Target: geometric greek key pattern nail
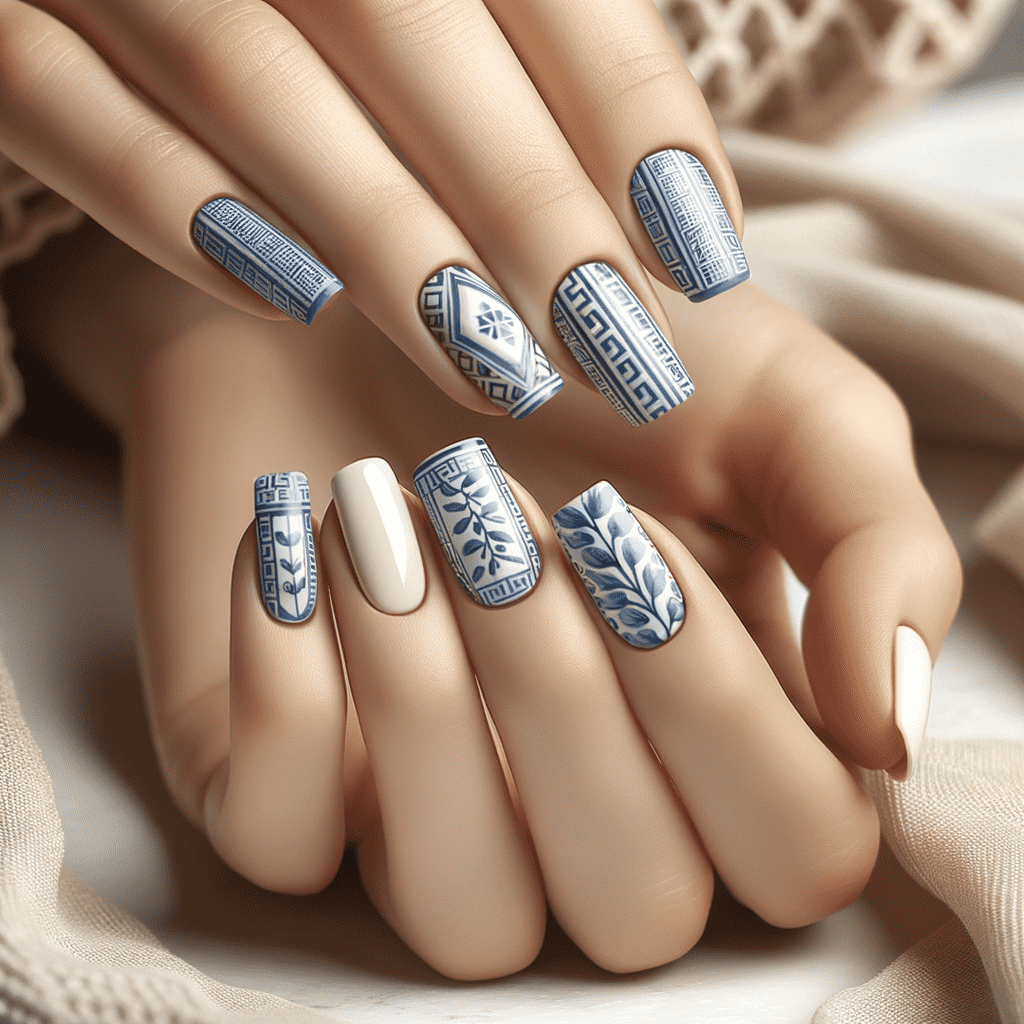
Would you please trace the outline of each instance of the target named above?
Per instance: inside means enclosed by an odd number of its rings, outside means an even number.
[[[684,295],[695,301],[701,301],[719,294],[750,278],[749,266],[733,225],[710,176],[701,161],[690,153],[667,148],[642,160],[632,178],[631,195],[647,232],[667,269]]]
[[[341,281],[318,260],[272,225],[235,199],[222,197],[206,203],[195,216],[192,227],[192,236],[198,247],[255,292],[297,321],[308,325],[323,304],[343,286]]]
[[[625,421],[635,426],[651,422],[677,406],[693,393],[694,387],[682,363],[658,326],[618,273],[605,263],[595,262],[579,266],[570,273],[558,288],[553,306],[554,324],[571,352],[599,391]]]
[[[312,614],[316,602],[317,575],[308,483],[305,475],[299,472],[283,472],[261,476],[254,482],[254,501],[258,546],[261,597],[268,612],[276,619],[283,622],[302,622]]]
[[[471,438],[446,447],[423,462],[414,473],[415,485],[448,560],[459,581],[474,600],[485,606],[500,606],[521,598],[533,588],[540,573],[540,558],[534,538],[501,470],[487,444],[480,438]]]
[[[652,648],[663,644],[679,630],[684,618],[684,601],[678,585],[649,537],[612,485],[601,481],[555,513],[552,519],[558,539],[606,622],[625,640],[635,647]]]
[[[427,281],[420,293],[420,311],[425,323],[457,366],[496,405],[505,410],[515,419],[522,419],[563,389],[563,382],[517,314],[499,295],[476,274],[464,267],[452,266],[443,269]]]

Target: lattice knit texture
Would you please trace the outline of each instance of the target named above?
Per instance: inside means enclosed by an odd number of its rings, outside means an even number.
[[[737,126],[810,141],[827,141],[874,117],[910,105],[970,68],[1001,24],[1010,6],[1007,0],[655,0],[697,83],[702,89],[719,126]]]

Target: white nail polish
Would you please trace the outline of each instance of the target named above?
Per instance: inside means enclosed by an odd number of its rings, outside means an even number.
[[[365,597],[374,607],[388,614],[402,614],[412,611],[422,602],[425,591],[425,579],[421,554],[406,503],[393,471],[387,462],[377,457],[354,462],[334,475],[331,486],[335,508],[358,581]]]
[[[888,771],[896,781],[907,781],[913,774],[926,729],[931,697],[932,664],[928,648],[919,634],[909,626],[898,626],[894,641],[894,707],[895,723],[903,738],[907,756]]]

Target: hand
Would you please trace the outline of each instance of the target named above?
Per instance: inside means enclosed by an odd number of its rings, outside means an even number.
[[[574,385],[525,424],[484,420],[442,399],[353,311],[338,305],[309,332],[214,312],[183,329],[170,318],[149,329],[172,334],[137,380],[127,432],[127,496],[134,549],[144,671],[161,762],[179,805],[236,868],[262,884],[289,891],[313,890],[331,879],[347,835],[359,844],[363,878],[381,911],[428,962],[457,978],[483,977],[519,969],[537,952],[547,898],[570,935],[597,962],[616,971],[652,966],[682,954],[701,933],[713,865],[740,899],[777,925],[805,924],[850,902],[872,870],[877,833],[873,810],[844,763],[899,770],[909,753],[894,718],[893,640],[899,625],[912,626],[934,657],[955,611],[961,575],[953,547],[916,475],[906,415],[888,388],[859,362],[799,318],[745,284],[709,307],[664,295],[699,390],[685,406],[639,432],[623,424],[593,393]],[[407,483],[420,460],[453,441],[483,432],[506,470],[540,549],[542,569],[534,591],[510,607],[481,609],[456,584],[412,502],[427,579],[427,600],[408,616],[386,616],[370,608],[350,572],[327,489],[334,470],[367,456],[385,457]],[[674,638],[654,651],[636,650],[619,639],[594,610],[554,542],[546,516],[603,478],[629,499],[681,588],[687,616]],[[322,598],[306,624],[283,625],[266,614],[256,587],[251,492],[256,475],[301,468],[309,478],[314,510],[326,509],[320,547],[358,716],[347,708],[330,607]],[[783,593],[783,557],[811,589],[802,650],[792,632]],[[476,692],[476,674],[516,782],[507,790]]]
[[[224,269],[306,323],[338,289],[451,397],[476,412],[526,415],[557,393],[561,375],[587,381],[559,337],[559,329],[599,389],[609,394],[624,386],[620,368],[607,361],[573,314],[589,299],[618,301],[627,285],[646,312],[627,296],[635,358],[662,388],[656,399],[643,387],[616,406],[638,423],[654,418],[685,398],[688,380],[659,331],[671,336],[669,321],[641,266],[694,298],[706,298],[746,277],[746,264],[731,225],[742,219],[737,189],[704,100],[649,0],[497,0],[423,4],[405,0],[345,0],[314,4],[293,0],[0,0],[0,151],[66,196],[136,250],[208,293],[258,316],[281,315]],[[489,312],[495,322],[466,336],[456,303]],[[377,135],[353,96],[383,125],[430,192]],[[488,388],[497,372],[509,388]]]

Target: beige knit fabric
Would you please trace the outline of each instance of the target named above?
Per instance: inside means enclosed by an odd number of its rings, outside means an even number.
[[[166,951],[146,928],[95,893],[63,865],[64,842],[47,770],[23,719],[6,666],[0,660],[0,1020],[7,1024],[137,1024],[316,1024],[326,1019],[321,1015],[266,994],[242,990],[215,982]]]
[[[805,140],[826,141],[876,116],[910,105],[970,68],[998,28],[1009,6],[1008,0],[657,0],[659,8],[720,126],[740,126]]]

